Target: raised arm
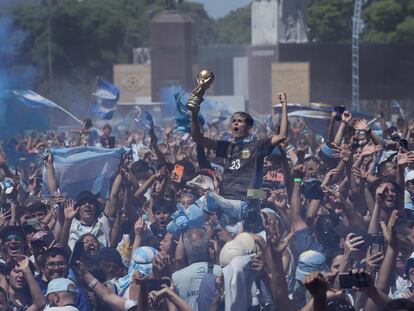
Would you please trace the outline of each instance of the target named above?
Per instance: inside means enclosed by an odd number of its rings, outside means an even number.
[[[280,103],[282,106],[281,113],[280,130],[278,134],[272,136],[271,141],[271,145],[275,146],[283,142],[287,139],[288,131],[288,126],[287,105],[287,98],[286,93],[279,93],[278,96]]]
[[[347,125],[350,121],[352,119],[352,115],[350,112],[346,111],[342,114],[341,126],[340,124],[340,126],[333,142],[334,145],[339,146],[342,140],[345,129]]]
[[[292,226],[292,232],[298,231],[307,227],[307,225],[301,215],[302,203],[301,204],[300,190],[303,174],[303,165],[300,165],[296,167],[295,166],[293,175],[294,179],[294,183],[292,192],[291,201],[290,218]]]
[[[54,194],[58,189],[58,183],[55,174],[53,162],[53,158],[51,153],[49,151],[49,153],[46,159],[44,159],[44,164],[46,168],[47,178],[48,186],[48,190],[50,194]]]
[[[125,308],[126,299],[122,298],[115,294],[107,287],[96,279],[89,271],[87,271],[83,264],[79,261],[75,264],[77,265],[76,270],[78,276],[82,278],[92,291],[100,298],[112,308],[115,310],[123,311]]]
[[[376,189],[375,198],[375,203],[374,207],[370,221],[368,230],[368,234],[375,234],[379,232],[380,220],[380,213],[381,207],[385,199],[385,194],[387,190],[386,185],[382,184]]]
[[[149,132],[150,138],[150,145],[153,149],[154,151],[157,156],[157,161],[159,166],[166,166],[167,164],[167,162],[164,156],[160,150],[157,143],[158,143],[158,139],[157,136],[156,136],[153,128],[151,128]]]
[[[64,211],[64,218],[65,218],[60,235],[58,240],[60,245],[65,246],[69,245],[68,244],[70,232],[70,228],[72,223],[73,218],[75,217],[79,208],[80,207],[75,207],[75,203],[73,200],[69,200],[65,202]]]
[[[198,112],[195,108],[192,112],[191,131],[192,138],[194,142],[203,146],[209,149],[214,149],[214,151],[217,147],[217,143],[216,141],[206,137],[202,134],[199,123],[198,114]]]
[[[337,112],[333,111],[331,114],[331,116],[328,128],[329,140],[330,142],[334,140],[335,134],[335,119],[337,115]]]
[[[265,250],[265,263],[271,274],[271,291],[274,301],[277,301],[281,308],[288,311],[296,309],[293,302],[290,299],[288,293],[288,288],[282,261],[282,256],[288,245],[289,241],[292,237],[291,233],[283,239],[281,238],[278,226],[274,219],[270,218],[268,227],[267,228],[268,244]]]
[[[29,259],[27,256],[23,256],[21,260],[17,264],[15,270],[22,272],[27,284],[29,288],[30,294],[33,300],[33,304],[26,310],[30,311],[43,310],[43,308],[46,304],[46,301],[41,290],[34,277],[29,266]]]
[[[141,197],[145,195],[145,194],[148,190],[153,184],[156,180],[157,178],[156,174],[151,174],[146,181],[135,191],[134,196],[136,199],[140,199]]]
[[[122,177],[121,173],[118,173],[112,185],[109,201],[106,202],[104,212],[106,216],[113,220],[116,216],[116,212],[119,200],[119,195],[121,187],[122,181]]]
[[[167,303],[168,305],[169,311],[174,310],[174,309],[180,311],[193,311],[192,307],[180,297],[175,293],[173,284],[171,281],[171,288],[170,288],[165,285],[163,286],[165,287],[158,291],[151,291],[148,296],[149,296],[151,302],[155,305],[161,300],[165,298],[167,299]]]
[[[377,280],[376,285],[379,291],[386,293],[389,289],[393,271],[393,266],[394,268],[397,256],[399,251],[398,247],[398,243],[396,234],[395,225],[398,218],[398,211],[394,210],[391,215],[390,219],[387,225],[381,222],[381,227],[383,232],[384,238],[386,245],[386,250],[384,258],[379,271]],[[365,310],[369,311],[372,310],[376,310],[376,307],[372,300],[368,300],[366,306]]]

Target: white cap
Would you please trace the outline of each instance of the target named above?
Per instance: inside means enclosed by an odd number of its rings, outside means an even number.
[[[414,180],[414,170],[410,170],[405,176],[405,183],[409,181]]]
[[[50,281],[48,284],[46,296],[53,293],[64,292],[77,293],[77,287],[74,282],[69,279],[65,278],[58,278]]]

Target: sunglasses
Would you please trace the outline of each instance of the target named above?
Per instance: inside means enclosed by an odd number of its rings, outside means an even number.
[[[23,237],[18,235],[10,235],[5,238],[5,242],[18,241],[23,241]]]

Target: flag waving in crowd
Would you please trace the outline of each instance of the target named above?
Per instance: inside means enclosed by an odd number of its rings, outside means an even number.
[[[114,85],[98,77],[97,80],[97,87],[96,92],[92,94],[94,97],[92,112],[97,116],[102,119],[108,120],[112,118],[115,112],[115,108],[117,103],[119,99],[120,92],[118,88]]]

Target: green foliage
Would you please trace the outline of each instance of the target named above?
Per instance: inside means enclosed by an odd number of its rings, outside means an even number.
[[[217,41],[217,35],[216,31],[215,26],[216,21],[210,17],[209,17],[202,4],[198,3],[183,2],[182,4],[177,5],[179,10],[186,13],[192,17],[194,23],[193,26],[193,38],[195,46],[203,46],[213,44]]]
[[[378,0],[370,3],[363,13],[364,22],[366,23],[366,27],[363,38],[367,41],[372,42],[381,42],[385,43],[392,42],[414,42],[414,26],[413,22],[414,12],[414,0]]]
[[[414,14],[414,0],[371,0],[364,6],[362,14],[364,26],[362,34],[362,40],[368,42],[378,42],[382,43],[397,42],[414,42],[414,26],[413,22]],[[308,4],[309,30],[308,35],[311,42],[342,42],[351,41],[352,31],[352,20],[354,5],[354,0],[308,0]]]
[[[251,40],[251,10],[250,6],[243,7],[231,12],[226,16],[222,18],[217,21],[217,43],[224,44],[232,44],[237,45],[250,44]]]
[[[309,17],[308,24],[309,29],[308,36],[310,42],[342,42],[351,40],[352,30],[352,17],[354,0],[309,0],[308,19]]]
[[[39,70],[40,75],[44,76],[47,70],[48,29],[46,24],[50,17],[53,67],[54,75],[79,75],[81,80],[98,75],[111,79],[112,74],[112,64],[117,63],[127,63],[132,61],[132,51],[133,47],[149,46],[150,22],[153,17],[165,9],[165,0],[159,0],[64,0],[54,1],[52,5],[48,7],[45,1],[35,0],[27,0],[17,6],[14,12],[14,21],[16,27],[25,31],[28,35],[21,53],[29,55],[31,61]],[[203,45],[215,42],[216,38],[214,21],[207,14],[201,4],[193,3],[179,4],[179,9],[189,14],[195,21],[195,34],[196,44]]]
[[[414,42],[414,17],[412,16],[408,16],[402,22],[397,25],[397,28],[395,33],[394,40],[398,42]]]
[[[79,77],[80,80],[100,75],[109,79],[112,75],[112,63],[127,63],[132,61],[132,47],[149,46],[150,20],[165,9],[165,0],[25,0],[19,1],[13,13],[15,27],[28,33],[21,53],[29,63],[35,65],[41,77],[45,77],[47,72],[48,39],[47,22],[50,18],[53,68],[56,75]],[[362,36],[363,40],[377,42],[414,42],[414,0],[370,0],[363,10],[364,28]],[[249,44],[251,40],[251,16],[250,5],[234,11],[219,20],[215,20],[209,17],[201,4],[183,1],[177,5],[178,9],[189,14],[194,21],[194,44],[198,46],[214,44]],[[309,30],[308,37],[311,42],[349,42],[351,38],[354,0],[308,0],[308,22]],[[47,3],[53,3],[48,8]]]

